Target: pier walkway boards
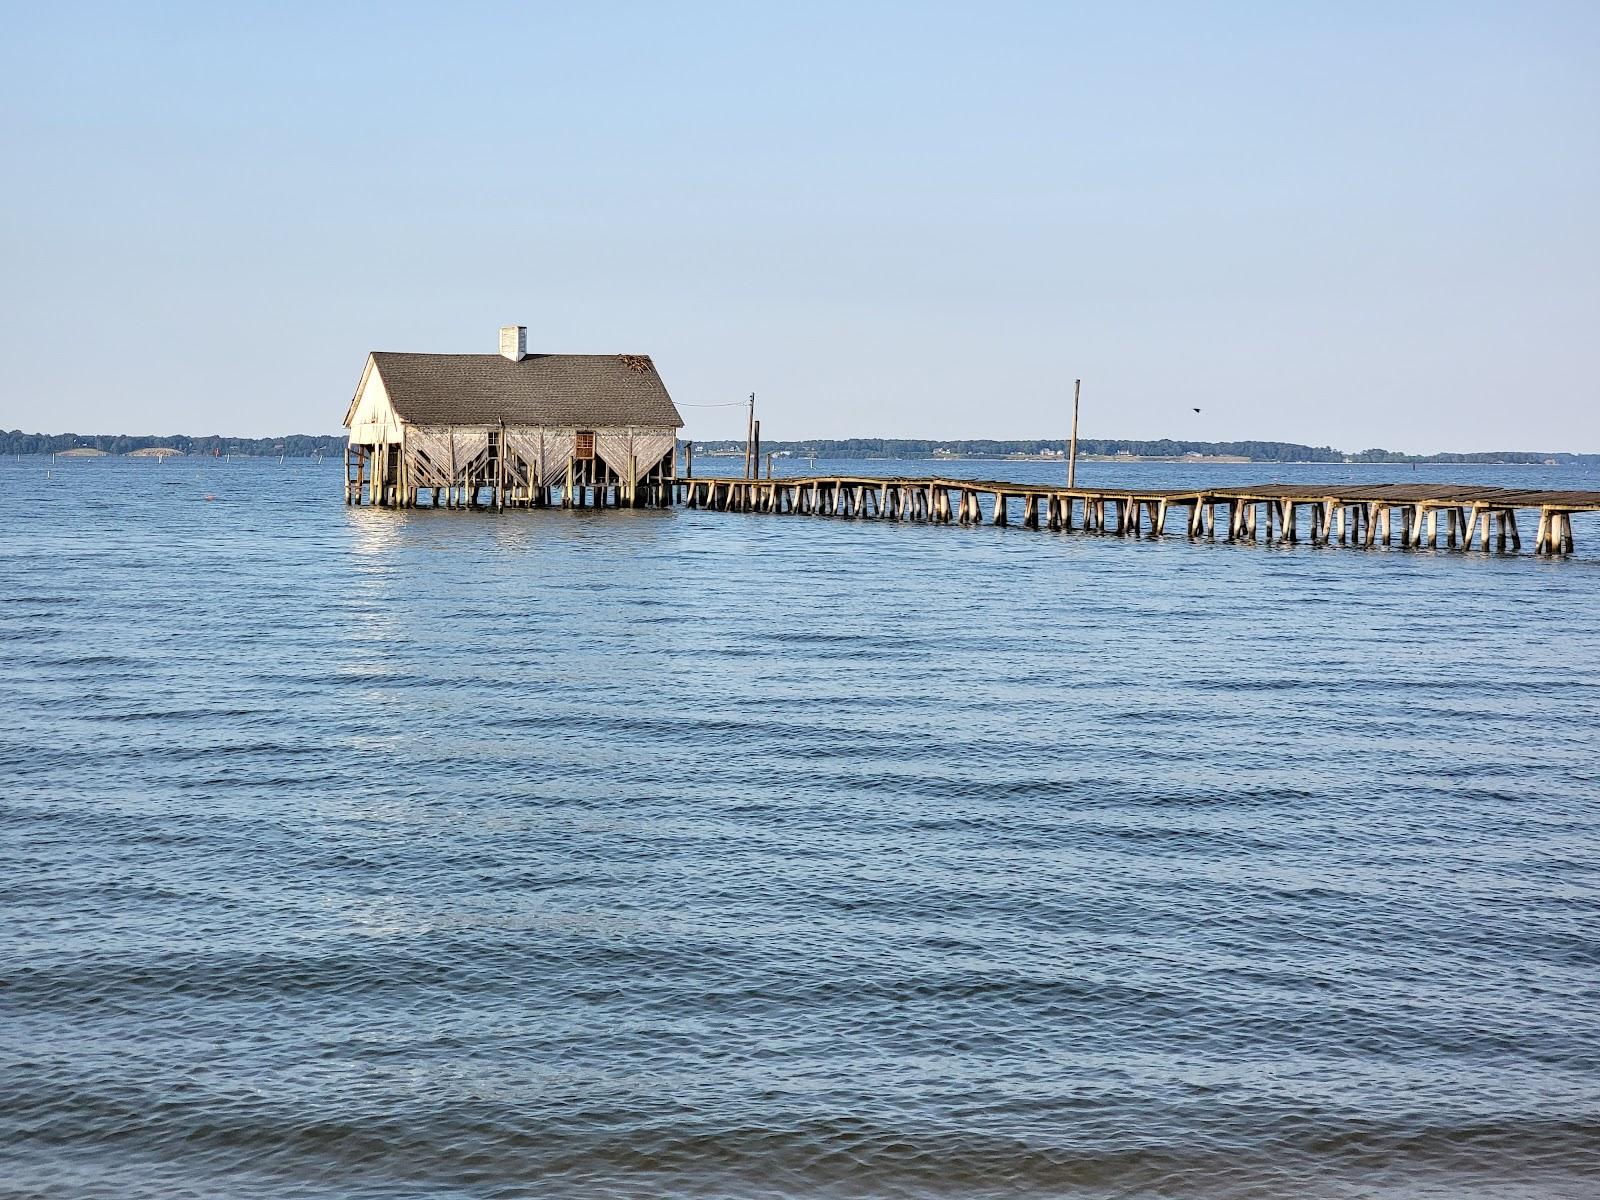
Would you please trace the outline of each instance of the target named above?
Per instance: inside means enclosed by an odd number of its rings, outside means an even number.
[[[1600,510],[1600,492],[1532,490],[1449,484],[1305,485],[1276,484],[1203,490],[1084,488],[959,479],[822,476],[760,479],[714,478],[677,479],[674,486],[685,504],[717,510],[805,514],[943,523],[1007,525],[1015,518],[1025,527],[1087,531],[1136,537],[1159,536],[1169,531],[1169,517],[1178,516],[1189,538],[1295,543],[1303,537],[1312,544],[1431,546],[1516,552],[1522,548],[1518,510],[1537,513],[1534,552],[1543,555],[1569,555],[1573,550],[1571,514]]]

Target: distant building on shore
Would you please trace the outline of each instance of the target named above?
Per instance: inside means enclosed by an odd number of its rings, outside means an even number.
[[[616,489],[632,497],[664,489],[674,473],[677,432],[684,423],[648,355],[576,355],[528,353],[524,326],[505,326],[497,354],[370,353],[344,420],[356,469],[377,485],[381,503],[414,504],[417,491],[489,488],[530,497],[549,487]]]

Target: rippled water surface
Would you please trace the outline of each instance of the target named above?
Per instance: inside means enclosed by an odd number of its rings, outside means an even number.
[[[1600,1187],[1600,526],[1579,520],[1574,561],[1394,550],[1292,549],[693,511],[473,514],[345,509],[334,462],[0,463],[0,1194],[7,1196],[472,1197],[556,1196],[1589,1197]],[[1450,468],[1404,477],[1600,487],[1592,473]],[[1212,467],[1204,477],[1232,483],[1293,472],[1382,481],[1377,469]],[[1196,468],[1086,466],[1104,482],[1196,478]],[[974,474],[1043,478],[1054,464],[961,464]]]

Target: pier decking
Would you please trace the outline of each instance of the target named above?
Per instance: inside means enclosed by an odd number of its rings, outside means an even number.
[[[1433,546],[1513,553],[1523,548],[1517,512],[1537,513],[1534,553],[1560,556],[1573,552],[1572,513],[1600,511],[1600,492],[1517,489],[1451,484],[1302,485],[1278,484],[1204,490],[1075,488],[996,481],[828,476],[763,479],[709,478],[675,480],[675,488],[687,505],[724,510],[949,523],[1007,525],[1016,517],[1024,527],[1145,537],[1166,535],[1173,509],[1181,513],[1181,530],[1191,538],[1296,543],[1303,533],[1310,544]]]
[[[812,476],[757,479],[725,477],[675,478],[670,457],[637,481],[583,467],[572,457],[553,483],[541,482],[534,471],[517,473],[496,454],[493,441],[479,465],[451,486],[397,485],[381,470],[365,471],[363,457],[347,461],[345,503],[398,507],[513,508],[559,506],[564,508],[659,507],[676,503],[722,511],[850,517],[943,524],[1020,524],[1027,528],[1087,532],[1141,538],[1181,531],[1191,538],[1288,544],[1303,540],[1313,545],[1436,547],[1514,553],[1523,549],[1519,511],[1536,521],[1533,552],[1561,557],[1573,553],[1572,514],[1600,511],[1600,491],[1539,490],[1451,484],[1278,484],[1202,489],[1089,488],[935,477]]]

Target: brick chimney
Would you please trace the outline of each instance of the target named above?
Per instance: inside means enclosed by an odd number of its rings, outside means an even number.
[[[501,326],[499,340],[499,355],[515,362],[523,360],[526,356],[526,326]]]

